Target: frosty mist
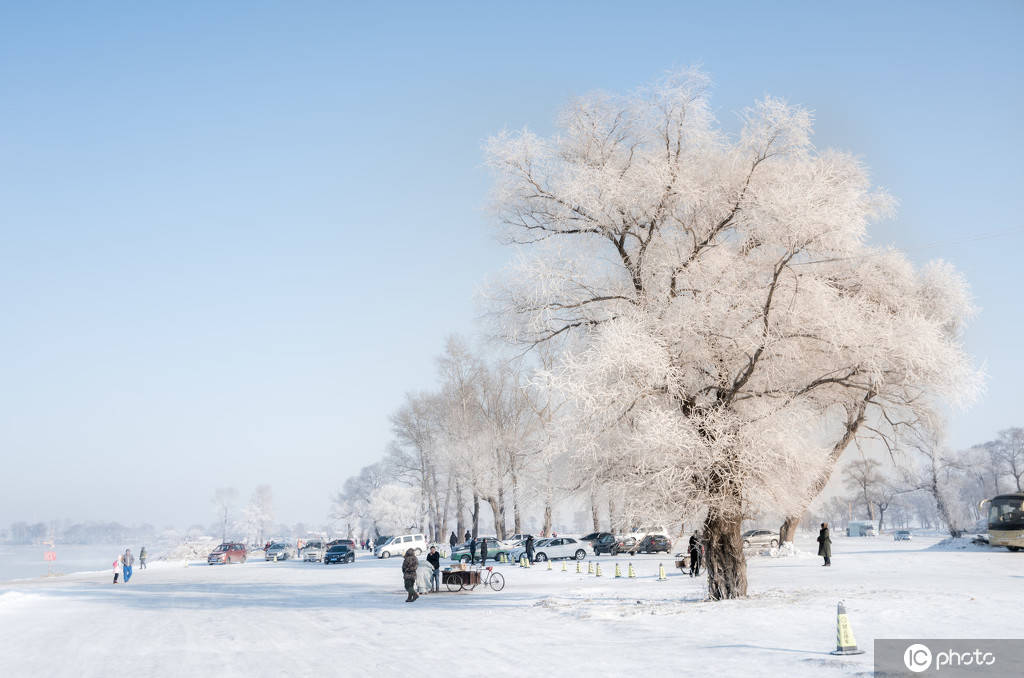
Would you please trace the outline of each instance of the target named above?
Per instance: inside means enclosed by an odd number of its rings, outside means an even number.
[[[811,142],[812,116],[807,110],[769,97],[746,110],[739,135],[725,135],[709,111],[707,76],[689,70],[625,96],[597,93],[571,102],[560,120],[560,134],[544,139],[526,131],[500,134],[487,143],[488,160],[496,175],[495,204],[507,241],[517,249],[518,259],[491,293],[506,338],[525,347],[544,346],[555,358],[535,376],[536,388],[564,401],[557,428],[578,479],[635,504],[633,511],[677,521],[702,515],[708,540],[709,593],[714,599],[743,596],[747,588],[739,526],[746,512],[772,510],[791,516],[784,530],[791,535],[800,515],[823,488],[841,454],[855,439],[878,437],[896,449],[905,433],[932,427],[940,401],[961,402],[976,392],[981,379],[964,352],[960,332],[972,312],[966,284],[950,265],[937,261],[917,271],[901,253],[865,245],[868,224],[891,211],[894,200],[870,184],[866,168],[850,153],[816,149]]]

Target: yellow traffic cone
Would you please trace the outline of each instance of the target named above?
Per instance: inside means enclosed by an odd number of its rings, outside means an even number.
[[[658,581],[664,581],[667,579],[665,571],[663,564],[659,563],[659,572]]]
[[[577,561],[576,564],[576,572],[577,574],[581,574],[581,565],[580,561]]]
[[[629,563],[628,568],[628,577],[631,578],[636,578],[637,576],[632,564],[633,563]]]
[[[837,609],[837,649],[830,654],[837,655],[848,655],[863,654],[864,650],[859,650],[850,624],[848,618],[846,609],[843,601],[839,601]]]
[[[594,572],[593,563],[588,561],[588,567],[587,574],[592,575]]]
[[[568,571],[567,570],[566,562],[563,559],[562,567],[561,571],[564,572]]]
[[[615,578],[621,578],[622,576],[620,568],[620,566],[617,562],[615,565],[615,575],[614,573]]]
[[[550,559],[547,562],[547,570],[550,571],[552,570],[552,565]]]
[[[602,576],[600,563],[596,564],[596,569],[595,576],[599,577]]]

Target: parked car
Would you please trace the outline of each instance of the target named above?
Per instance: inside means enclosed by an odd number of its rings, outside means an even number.
[[[613,550],[612,555],[617,555],[620,553],[625,553],[632,555],[638,551],[640,542],[632,536],[617,537],[617,542]]]
[[[507,542],[515,542],[520,541],[525,542],[526,539],[532,535],[526,534],[513,534],[504,541]]]
[[[655,534],[650,534],[645,537],[640,542],[637,548],[637,552],[648,553],[656,553],[661,552],[670,553],[672,544],[667,536]]]
[[[218,564],[241,563],[246,563],[247,553],[245,545],[240,543],[230,543],[226,542],[217,546],[208,556],[208,565]]]
[[[899,530],[894,533],[894,541],[908,541],[912,540],[912,533],[908,530]]]
[[[535,560],[540,562],[564,558],[582,560],[588,555],[593,554],[593,548],[590,542],[567,537],[560,537],[542,541],[543,543],[535,544]]]
[[[636,539],[638,543],[642,542],[644,538],[650,535],[659,535],[668,537],[668,532],[664,526],[657,525],[653,526],[636,527],[631,530],[628,536],[630,536]]]
[[[512,548],[509,552],[509,558],[511,562],[518,562],[526,553],[526,546],[524,541],[523,543]],[[537,549],[544,547],[553,540],[553,538],[534,539],[534,551],[536,556]]]
[[[616,547],[619,542],[619,538],[610,533],[601,533],[599,537],[590,541],[595,557],[605,553],[612,555],[616,555]]]
[[[269,561],[280,560],[286,560],[293,556],[293,551],[291,545],[285,542],[272,542],[265,552],[265,560]]]
[[[320,562],[323,560],[327,547],[322,541],[310,541],[299,552],[299,556],[303,561],[310,562]]]
[[[597,531],[590,533],[579,538],[580,540],[585,541],[592,542],[598,538],[602,535],[608,533]]]
[[[341,543],[328,548],[323,558],[324,564],[341,563],[353,563],[355,559],[355,552],[351,546],[347,544]]]
[[[516,544],[500,541],[492,537],[483,537],[487,542],[487,559],[495,561],[499,559],[502,552],[511,558],[511,552],[516,549]],[[468,563],[471,561],[470,551],[468,542],[456,545],[449,555],[449,558],[454,561]],[[478,539],[476,556],[479,558],[479,545],[480,539]]]
[[[427,543],[424,534],[407,534],[393,537],[385,543],[376,547],[374,551],[374,555],[379,558],[387,558],[396,556],[400,557],[404,555],[407,550],[411,548],[417,556],[423,554],[427,549]]]
[[[742,534],[743,548],[758,547],[777,547],[779,543],[777,533],[770,530],[760,529],[753,529],[747,531]]]

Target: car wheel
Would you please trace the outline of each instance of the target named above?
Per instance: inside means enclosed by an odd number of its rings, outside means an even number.
[[[743,548],[749,548],[750,546],[750,542],[747,540],[743,540],[742,544]]]
[[[383,551],[381,555],[382,558],[389,558],[391,557],[391,553],[388,551]]]
[[[246,557],[243,557],[241,561],[242,564],[245,564],[246,560]]]
[[[548,560],[548,556],[544,553],[537,553],[535,557],[536,562],[544,562]]]
[[[422,555],[422,549],[418,548],[416,548],[414,552],[418,556]]]
[[[578,549],[575,553],[575,560],[580,561],[584,559],[586,555],[585,551],[582,549]]]
[[[467,564],[471,562],[471,559],[469,555],[464,555],[460,557],[460,562],[464,564]]]
[[[779,545],[779,543],[777,539],[772,539],[769,545],[773,548],[777,548]]]

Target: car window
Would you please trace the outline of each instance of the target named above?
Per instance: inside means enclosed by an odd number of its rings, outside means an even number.
[[[413,541],[413,538],[410,536],[406,536],[401,540],[404,542],[409,542]]]

